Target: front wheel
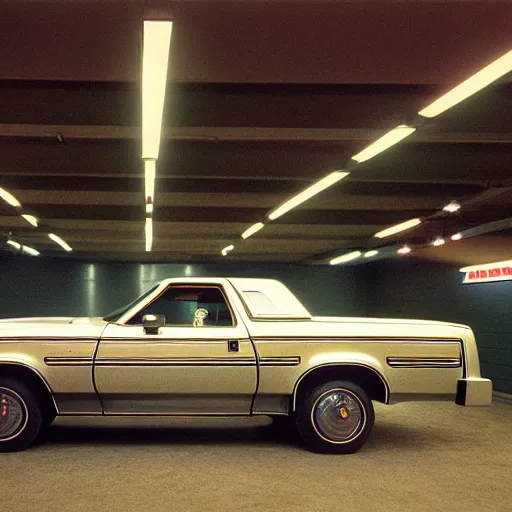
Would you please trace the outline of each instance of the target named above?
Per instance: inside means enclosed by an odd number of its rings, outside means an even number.
[[[311,450],[320,453],[330,453],[345,454],[354,453],[361,448],[368,439],[373,427],[375,417],[372,403],[363,389],[354,383],[346,381],[332,381],[314,388],[297,407],[297,428],[301,437]]]
[[[2,378],[0,381],[0,452],[6,452],[19,451],[23,450],[32,444],[41,429],[42,419],[41,410],[36,399],[34,394],[20,381],[9,378]]]

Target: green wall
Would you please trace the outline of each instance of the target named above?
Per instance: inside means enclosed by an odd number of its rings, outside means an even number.
[[[91,263],[68,260],[46,259],[30,257],[12,257],[7,255],[0,258],[0,288],[3,292],[0,296],[0,318],[31,316],[102,316],[133,300],[154,283],[168,277],[222,276],[266,277],[278,279],[287,285],[299,298],[313,315],[355,316],[364,315],[366,307],[363,287],[359,287],[360,280],[357,270],[348,268],[282,265],[202,264],[143,264],[121,263]]]
[[[367,303],[367,312],[368,316],[415,318],[449,321],[470,325],[475,332],[480,358],[482,375],[492,379],[496,391],[512,393],[512,281],[505,282],[462,285],[462,275],[458,267],[411,259],[402,259],[383,263],[378,262],[367,266],[366,271]]]

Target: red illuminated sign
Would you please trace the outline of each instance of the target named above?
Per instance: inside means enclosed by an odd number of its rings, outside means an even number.
[[[512,280],[512,266],[505,265],[507,266],[495,266],[497,267],[482,266],[482,269],[476,269],[470,270],[465,273],[465,277],[463,283],[467,283],[490,282],[499,281]]]

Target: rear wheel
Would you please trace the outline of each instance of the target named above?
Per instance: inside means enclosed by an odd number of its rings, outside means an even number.
[[[369,437],[374,423],[374,409],[371,401],[361,387],[351,382],[345,381],[331,381],[313,389],[298,406],[297,413],[297,428],[301,437],[311,450],[320,453],[331,453],[344,454],[353,453],[360,449]]]
[[[42,416],[40,407],[33,393],[21,382],[17,380],[9,378],[0,379],[0,452],[21,451],[30,446],[40,431],[42,422]]]

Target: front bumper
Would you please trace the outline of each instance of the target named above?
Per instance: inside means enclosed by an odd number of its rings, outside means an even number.
[[[467,406],[487,406],[491,404],[492,398],[492,380],[481,378],[470,378],[468,379],[459,379],[457,382],[456,404]]]

